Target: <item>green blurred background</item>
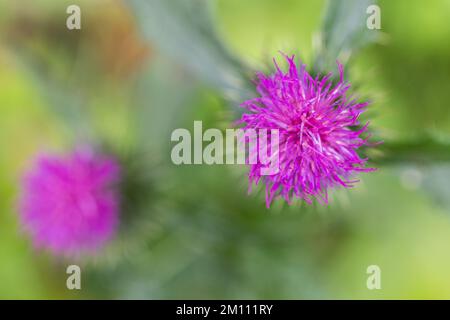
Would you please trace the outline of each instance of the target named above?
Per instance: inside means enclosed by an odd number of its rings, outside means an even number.
[[[174,166],[170,160],[170,133],[181,126],[192,130],[193,120],[203,120],[205,127],[227,128],[240,115],[232,94],[223,88],[218,58],[198,60],[196,38],[188,39],[190,28],[180,28],[181,35],[171,34],[168,27],[158,28],[153,16],[163,14],[138,9],[145,1],[98,0],[94,1],[24,1],[0,0],[0,141],[3,147],[0,157],[0,299],[106,298],[195,299],[241,298],[254,299],[331,299],[450,298],[450,163],[438,155],[447,154],[450,131],[450,1],[380,1],[382,30],[376,43],[366,46],[351,58],[347,73],[361,95],[373,101],[369,113],[373,132],[389,146],[391,141],[408,146],[405,154],[415,155],[416,141],[431,140],[440,147],[430,161],[380,161],[378,171],[361,176],[362,180],[353,190],[336,190],[329,206],[295,204],[290,207],[279,201],[269,210],[265,208],[263,193],[247,195],[246,169],[238,166]],[[129,160],[130,175],[136,174],[130,193],[133,205],[121,214],[126,223],[118,239],[97,258],[80,261],[62,261],[46,253],[35,251],[18,224],[16,200],[20,190],[20,177],[36,153],[42,150],[68,150],[75,142],[101,143]],[[313,37],[321,27],[325,1],[273,0],[219,0],[207,2],[213,21],[203,21],[203,13],[194,11],[187,16],[175,15],[179,1],[167,1],[177,23],[180,16],[193,25],[211,23],[222,42],[218,47],[233,53],[226,62],[233,66],[241,63],[248,70],[267,69],[277,52],[296,53],[306,64],[314,61]],[[66,266],[72,263],[82,265],[82,291],[69,291],[66,287]],[[78,3],[82,12],[82,30],[66,29],[66,7]],[[381,267],[382,290],[368,290],[366,268],[374,264]],[[219,54],[206,43],[206,51]]]

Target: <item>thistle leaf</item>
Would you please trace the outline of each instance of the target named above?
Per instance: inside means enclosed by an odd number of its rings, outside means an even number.
[[[215,29],[211,14],[211,2],[203,0],[188,1],[184,0],[130,0],[129,3],[136,17],[144,36],[163,53],[167,55],[205,82],[222,91],[227,98],[235,102],[240,101],[249,94],[245,78],[246,68],[238,59],[233,56],[220,39]]]
[[[328,2],[321,29],[316,42],[316,54],[315,67],[317,72],[323,72],[328,70],[335,69],[336,59],[345,64],[353,53],[364,46],[376,40],[379,34],[378,30],[371,30],[367,28],[366,23],[368,16],[366,12],[369,6],[376,4],[376,0],[342,0],[338,1],[328,1]]]

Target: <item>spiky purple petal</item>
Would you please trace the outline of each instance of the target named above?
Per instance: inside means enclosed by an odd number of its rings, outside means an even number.
[[[339,77],[336,84],[332,83],[332,73],[314,78],[305,70],[305,65],[297,66],[293,57],[285,56],[289,69],[284,73],[274,60],[276,70],[274,74],[267,76],[262,73],[257,73],[257,91],[260,96],[246,101],[242,105],[249,113],[244,114],[239,122],[243,124],[245,129],[277,129],[279,133],[279,142],[277,146],[272,145],[268,147],[277,149],[279,158],[279,170],[277,174],[262,176],[261,169],[264,165],[259,162],[250,165],[249,177],[250,185],[264,180],[266,187],[266,204],[268,208],[275,197],[282,197],[289,203],[296,197],[310,203],[316,198],[320,203],[328,203],[328,189],[340,186],[349,188],[358,180],[351,180],[359,172],[367,172],[375,169],[366,167],[366,159],[360,157],[357,152],[358,148],[367,143],[367,139],[360,137],[367,131],[368,123],[361,126],[359,118],[366,108],[367,102],[359,102],[347,95],[350,85],[344,81],[343,66],[338,63]]]

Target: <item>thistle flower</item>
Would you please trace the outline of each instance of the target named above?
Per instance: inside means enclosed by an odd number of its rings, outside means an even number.
[[[275,197],[282,197],[290,204],[293,198],[300,198],[310,204],[316,199],[323,204],[328,204],[328,190],[338,186],[349,188],[358,180],[351,180],[356,173],[375,170],[364,166],[367,160],[358,156],[357,149],[368,142],[360,136],[367,130],[368,124],[361,126],[358,118],[366,110],[367,102],[359,103],[346,93],[351,86],[343,80],[343,66],[338,63],[339,79],[334,86],[332,82],[332,74],[313,78],[305,69],[305,65],[296,66],[293,57],[285,56],[289,69],[284,73],[274,60],[276,70],[274,74],[267,76],[262,73],[257,73],[257,91],[260,96],[246,101],[241,106],[251,112],[243,114],[239,121],[247,129],[274,129],[278,130],[278,144],[268,142],[268,148],[275,148],[278,157],[279,169],[276,174],[261,176],[262,163],[258,161],[250,166],[249,176],[250,190],[253,183],[257,184],[263,180],[266,185],[266,204],[268,208]]]
[[[40,156],[36,161],[33,168],[26,175],[23,182],[22,196],[20,200],[20,218],[24,229],[31,237],[34,245],[38,248],[48,249],[55,254],[69,256],[98,249],[114,236],[118,225],[119,200],[116,185],[119,180],[119,166],[113,158],[96,154],[91,150],[78,150],[65,157],[46,155]]]

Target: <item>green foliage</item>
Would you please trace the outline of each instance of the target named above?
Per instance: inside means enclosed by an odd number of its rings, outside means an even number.
[[[143,34],[166,55],[170,56],[173,60],[189,69],[195,75],[207,83],[221,90],[226,97],[234,102],[238,102],[249,96],[248,82],[245,75],[248,71],[240,61],[230,53],[218,36],[211,15],[211,1],[201,0],[188,1],[184,0],[173,0],[169,1],[159,0],[130,0],[130,4],[135,14]]]
[[[327,73],[331,70],[335,69],[337,60],[344,64],[348,61],[355,52],[364,46],[376,40],[379,35],[377,30],[371,30],[367,28],[366,23],[368,16],[365,12],[370,5],[376,4],[375,0],[341,0],[339,1],[328,1],[321,30],[318,35],[316,52],[314,67],[317,72]]]
[[[320,36],[313,59],[318,71],[335,71],[335,59],[351,62],[349,77],[359,72],[358,81],[363,82],[363,93],[373,97],[374,87],[391,95],[391,100],[374,99],[372,108],[384,110],[374,122],[375,140],[383,140],[383,144],[365,150],[378,172],[365,175],[353,191],[337,190],[331,194],[332,204],[327,207],[297,203],[290,207],[278,201],[270,210],[265,209],[262,193],[247,195],[247,181],[244,168],[224,166],[175,166],[170,161],[170,132],[179,127],[190,128],[194,120],[204,120],[208,126],[227,127],[239,115],[223,100],[223,96],[235,105],[254,94],[245,41],[240,41],[239,56],[232,52],[219,32],[216,15],[223,14],[208,0],[128,0],[121,14],[129,8],[141,34],[150,48],[149,59],[128,78],[111,81],[97,64],[104,58],[92,42],[82,42],[92,29],[86,26],[78,40],[63,33],[50,33],[63,18],[54,18],[61,5],[46,0],[46,6],[59,8],[41,16],[48,24],[35,26],[43,33],[33,41],[21,41],[5,49],[21,63],[0,74],[0,83],[5,92],[0,95],[1,120],[0,138],[17,143],[17,147],[0,158],[0,221],[0,258],[5,262],[0,269],[1,297],[59,297],[69,295],[64,287],[65,267],[49,256],[35,254],[20,234],[14,205],[24,164],[41,145],[48,146],[50,139],[92,141],[120,157],[124,166],[122,223],[120,235],[103,254],[83,262],[83,291],[69,297],[132,298],[329,298],[449,297],[447,272],[450,261],[447,248],[450,232],[450,220],[440,213],[449,211],[449,139],[443,132],[445,118],[430,134],[417,130],[406,137],[390,133],[402,122],[421,124],[409,107],[414,100],[433,103],[427,116],[430,121],[445,117],[436,106],[446,93],[426,84],[426,96],[417,88],[423,81],[421,75],[439,74],[437,81],[442,85],[449,81],[444,71],[428,69],[426,63],[419,61],[423,52],[402,65],[405,54],[396,42],[391,49],[373,43],[380,34],[366,28],[366,7],[374,1],[341,0],[328,2],[319,32]],[[268,36],[267,29],[283,30],[284,17],[313,16],[319,5],[286,0],[258,6],[259,1],[221,3],[217,8],[227,6],[227,19],[242,6],[241,18],[226,36],[232,42],[246,31],[262,39]],[[433,46],[443,49],[435,53],[442,68],[447,62],[446,45],[439,41],[446,36],[445,24],[430,23],[429,32],[408,49],[429,50]],[[378,262],[387,276],[383,292],[368,292],[365,287],[365,267]],[[406,32],[394,22],[403,9],[402,4],[389,4],[384,32]],[[315,29],[315,20],[297,19],[304,29],[291,28],[293,35]],[[386,113],[404,108],[411,118],[386,120]],[[369,80],[372,63],[383,73],[381,77]],[[398,74],[405,65],[411,71],[420,62],[419,74]],[[408,78],[415,84],[413,95],[404,98],[401,94],[409,94]],[[0,68],[7,64],[2,57],[3,43],[0,48]],[[112,34],[114,41],[121,43],[123,34]],[[113,56],[118,46],[104,50]],[[439,13],[440,21],[446,22],[445,13]],[[303,52],[303,48],[293,48],[290,42],[286,47]],[[305,12],[297,13],[293,8],[305,8]],[[267,7],[277,12],[267,16]],[[102,39],[111,35],[105,30]],[[260,29],[252,24],[265,24]],[[20,291],[27,286],[26,295]]]

